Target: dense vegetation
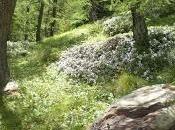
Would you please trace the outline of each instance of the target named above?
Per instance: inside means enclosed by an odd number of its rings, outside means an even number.
[[[18,82],[19,88],[19,92],[12,94],[4,94],[1,96],[0,123],[0,130],[7,130],[83,130],[87,129],[90,125],[112,102],[138,88],[147,85],[161,83],[169,83],[174,84],[175,80],[175,8],[175,4],[174,0],[143,0],[136,9],[145,20],[148,31],[148,37],[146,51],[142,43],[138,43],[137,38],[133,37],[133,19],[132,8],[137,6],[138,0],[48,0],[17,0],[16,6],[12,21],[12,30],[7,43],[7,50],[9,66],[11,74],[9,80]]]

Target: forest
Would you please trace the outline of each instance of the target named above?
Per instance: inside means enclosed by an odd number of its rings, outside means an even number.
[[[175,130],[175,0],[0,0],[0,130]]]

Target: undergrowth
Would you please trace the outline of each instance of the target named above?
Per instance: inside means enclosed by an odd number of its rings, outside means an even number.
[[[16,55],[10,59],[10,63],[12,80],[16,80],[20,87],[20,95],[16,96],[4,96],[4,109],[8,110],[7,115],[11,115],[15,114],[17,121],[9,120],[8,116],[5,115],[3,119],[0,123],[0,129],[3,130],[9,129],[10,130],[23,130],[27,129],[34,130],[84,130],[96,117],[100,115],[107,106],[113,101],[114,97],[110,91],[106,91],[105,86],[95,85],[97,86],[92,86],[82,83],[76,84],[69,80],[68,77],[61,73],[59,75],[56,66],[53,62],[58,60],[61,52],[74,45],[83,43],[85,41],[97,40],[101,40],[105,38],[105,37],[101,32],[99,25],[95,23],[96,24],[87,25],[59,35],[46,39],[41,43],[36,44],[30,47],[26,56]],[[0,119],[2,116],[0,114]]]
[[[101,26],[97,23],[93,24],[90,24],[68,32],[47,39],[40,43],[30,46],[29,51],[26,56],[15,56],[10,60],[10,64],[12,76],[13,80],[17,81],[20,87],[20,95],[16,96],[5,96],[3,101],[3,110],[7,113],[4,115],[0,115],[0,130],[24,130],[28,129],[33,130],[83,130],[87,129],[92,122],[114,101],[118,98],[138,88],[150,84],[144,80],[137,76],[127,73],[123,73],[117,78],[114,77],[111,81],[106,83],[102,85],[97,84],[95,85],[89,85],[81,82],[77,83],[68,78],[64,73],[58,73],[56,64],[54,62],[58,60],[60,56],[61,52],[65,51],[69,47],[89,41],[96,41],[103,40],[107,37],[102,34]],[[11,120],[9,117],[13,118],[17,120]]]

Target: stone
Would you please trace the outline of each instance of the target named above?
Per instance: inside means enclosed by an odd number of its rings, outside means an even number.
[[[17,83],[13,81],[14,82],[8,82],[4,89],[4,92],[8,92],[9,93],[13,92],[18,91],[18,84]]]
[[[175,130],[175,93],[174,86],[170,85],[161,84],[161,85],[146,86],[135,91],[128,95],[123,97],[116,102],[108,108],[104,115],[100,118],[91,126],[90,130]]]

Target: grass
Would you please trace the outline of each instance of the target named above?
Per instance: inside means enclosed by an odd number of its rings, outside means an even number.
[[[113,98],[110,97],[110,92],[105,92],[104,86],[92,86],[85,84],[75,84],[70,81],[64,74],[58,74],[54,62],[58,60],[61,52],[74,45],[83,43],[86,41],[93,41],[103,39],[105,36],[102,34],[100,29],[97,24],[89,24],[65,33],[60,35],[45,39],[44,41],[35,45],[30,48],[30,53],[25,57],[13,57],[13,59],[10,59],[10,63],[12,78],[17,81],[20,87],[20,96],[15,97],[7,96],[3,99],[5,108],[10,112],[14,113],[18,116],[14,119],[20,119],[20,125],[11,120],[12,124],[16,124],[18,126],[0,124],[0,129],[4,130],[8,129],[9,130],[18,130],[22,129],[23,130],[27,129],[34,130],[58,130],[56,129],[65,130],[82,130],[86,128],[111,102]],[[9,118],[4,118],[8,120],[9,122]]]
[[[84,83],[75,83],[65,75],[61,73],[58,73],[56,64],[54,62],[58,60],[61,52],[74,45],[81,44],[85,42],[92,42],[102,40],[106,38],[102,33],[101,27],[97,23],[93,24],[85,25],[77,29],[46,39],[42,42],[30,47],[30,53],[25,57],[13,57],[13,59],[10,59],[10,63],[11,71],[13,79],[17,81],[20,87],[20,95],[15,97],[13,96],[5,96],[3,100],[3,110],[6,112],[0,112],[9,114],[17,120],[11,120],[5,115],[0,114],[0,118],[4,118],[5,119],[0,121],[0,129],[3,130],[70,130],[85,130],[114,100],[124,94],[124,93],[121,94],[117,88],[117,83],[123,85],[127,80],[126,88],[132,85],[133,90],[128,90],[130,91],[134,90],[134,87],[138,87],[137,81],[135,81],[139,79],[137,77],[124,75],[124,76],[120,78],[119,82],[115,80],[113,82],[102,85],[88,85]]]
[[[159,17],[161,18],[152,19],[149,23],[148,21],[148,25],[153,26],[164,26],[168,25],[171,26],[175,24],[175,15],[169,15],[165,17]]]

